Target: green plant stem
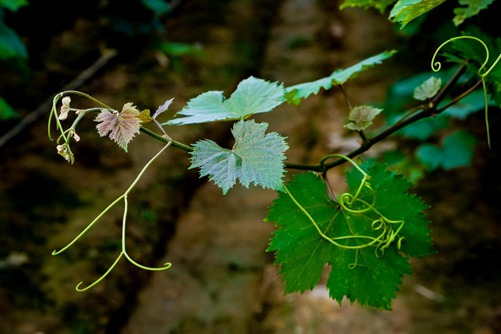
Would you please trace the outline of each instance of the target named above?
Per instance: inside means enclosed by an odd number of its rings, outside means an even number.
[[[51,111],[49,115],[48,126],[48,136],[51,141],[52,139],[51,132],[52,118],[55,118],[56,124],[56,128],[62,132],[64,131],[60,122],[57,115],[57,104],[63,97],[72,95],[76,95],[87,98],[97,104],[103,108],[107,109],[114,110],[114,109],[97,99],[88,94],[78,91],[72,90],[68,90],[58,93],[53,99]],[[93,108],[88,110],[100,109],[98,108]]]
[[[159,135],[152,131],[144,127],[140,127],[140,131],[153,138],[164,143],[169,143],[170,141],[172,147],[175,147],[182,150],[186,152],[192,152],[193,150],[194,149],[190,146],[174,140],[170,138],[167,138],[163,136]]]
[[[123,197],[124,201],[124,210],[122,224],[123,224],[122,229],[122,250],[121,254],[125,256],[129,262],[138,267],[144,270],[155,271],[161,271],[171,268],[172,264],[168,262],[164,263],[164,267],[150,267],[140,264],[134,260],[130,257],[126,250],[126,241],[125,243],[126,235],[126,224],[128,209],[128,204],[127,193],[125,193]],[[163,152],[163,148],[160,152]]]
[[[57,255],[63,252],[69,248],[93,227],[104,215],[122,199],[123,195],[116,199],[109,205],[82,231],[69,243],[63,248],[59,250],[54,250],[52,253],[53,256]]]
[[[90,224],[69,243],[66,246],[59,250],[54,250],[52,253],[53,256],[57,255],[63,252],[73,245],[77,241],[95,225],[107,212],[119,202],[123,199],[125,199],[129,193],[136,185],[148,168],[153,162],[157,158],[171,145],[171,141],[167,140],[166,144],[160,151],[156,153],[154,157],[149,160],[139,173],[136,178],[122,195],[117,198],[100,213]],[[124,254],[126,249],[123,249]]]
[[[87,98],[88,99],[99,105],[103,108],[113,110],[115,110],[101,101],[95,98],[88,94],[84,93],[80,91],[72,90],[67,90],[69,91],[64,91],[60,93],[60,98],[71,95],[76,95]]]
[[[119,255],[114,262],[104,274],[91,284],[83,288],[81,287],[83,283],[84,282],[80,282],[75,288],[75,290],[79,292],[83,292],[90,289],[100,283],[116,266],[119,262],[123,255],[125,255],[121,251]]]

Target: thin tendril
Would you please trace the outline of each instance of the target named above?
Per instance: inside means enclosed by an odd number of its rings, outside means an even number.
[[[488,70],[483,71],[488,64],[490,56],[489,50],[485,42],[478,38],[473,36],[457,36],[446,41],[439,46],[435,52],[432,58],[431,63],[431,67],[434,72],[438,72],[441,68],[441,63],[435,60],[440,50],[447,44],[456,40],[463,39],[471,39],[476,41],[482,45],[485,51],[485,60],[479,69],[477,73],[480,76],[482,83],[484,102],[484,115],[486,126],[486,130],[488,147],[491,148],[491,142],[490,129],[488,117],[488,99],[487,88],[486,84],[485,79],[489,74],[497,65],[501,60],[501,53],[497,58]]]
[[[173,265],[170,263],[164,263],[164,267],[157,267],[159,268],[152,267],[148,267],[140,264],[133,260],[128,254],[126,250],[125,239],[126,223],[128,207],[128,202],[126,194],[124,197],[124,208],[122,232],[122,252],[129,262],[130,262],[134,265],[142,269],[152,271],[160,271],[168,269]]]
[[[57,105],[62,98],[69,95],[76,95],[84,97],[90,100],[99,105],[103,108],[112,110],[114,109],[99,100],[85,93],[79,91],[70,90],[64,91],[59,93],[55,95],[53,99],[51,111],[49,115],[48,126],[48,136],[50,140],[52,140],[51,131],[52,119],[54,118],[56,122],[56,129],[60,131],[60,132],[64,132],[63,128],[59,119],[57,116]],[[92,108],[95,109],[100,109],[98,108]]]
[[[481,75],[482,77],[486,77],[495,67],[499,62],[501,59],[501,54],[500,54],[488,70]]]
[[[327,241],[339,247],[346,249],[358,249],[362,246],[351,246],[340,244],[335,240],[341,240],[353,238],[358,238],[359,236],[345,236],[335,238],[331,238],[324,233],[320,228],[316,222],[306,209],[298,202],[289,190],[284,183],[283,187],[285,191],[291,199],[296,205],[307,217],[314,226],[321,237]],[[369,239],[373,241],[377,238],[368,236],[361,236],[359,237]]]
[[[487,89],[485,79],[484,77],[481,77],[482,85],[483,89],[484,105],[484,117],[486,125],[487,141],[489,149],[490,148],[491,148],[490,130],[488,115],[488,100]]]
[[[396,241],[398,251],[401,247],[404,237],[399,237],[399,234],[405,223],[403,220],[391,220],[387,218],[375,208],[376,202],[375,192],[367,181],[370,177],[364,170],[349,158],[338,154],[334,154],[324,158],[321,162],[322,164],[331,157],[339,157],[345,159],[355,166],[363,175],[361,182],[354,195],[349,193],[344,193],[339,196],[339,204],[344,211],[351,214],[363,214],[371,212],[379,218],[372,220],[370,227],[373,232],[381,231],[378,236],[356,235],[348,235],[344,236],[330,237],[323,232],[315,220],[311,215],[298,201],[284,184],[283,188],[285,192],[293,202],[308,219],[316,229],[318,234],[325,240],[334,245],[343,249],[351,250],[355,250],[355,261],[348,265],[349,270],[361,265],[358,262],[361,249],[369,247],[375,247],[375,255],[378,257]],[[359,197],[363,189],[366,189],[374,196],[371,204]],[[366,241],[365,243],[354,245],[343,244],[339,242],[343,240],[353,240],[357,243],[362,240]],[[355,209],[350,207],[357,203],[361,205],[361,209]],[[393,229],[392,225],[400,225]]]
[[[128,209],[128,202],[127,195],[135,186],[147,169],[153,162],[157,158],[171,145],[172,141],[170,141],[150,159],[140,171],[135,179],[125,192],[104,209],[91,223],[67,245],[59,251],[54,250],[51,255],[57,255],[68,249],[70,247],[78,240],[114,206],[123,199],[124,201],[124,207],[122,231],[122,250],[119,256],[107,271],[100,278],[90,285],[84,288],[80,288],[83,283],[82,281],[76,286],[76,290],[80,292],[87,290],[96,285],[106,277],[118,263],[122,256],[125,256],[129,262],[138,267],[146,270],[155,271],[165,270],[171,267],[171,263],[165,263],[163,267],[155,268],[142,265],[133,260],[126,251],[125,242],[126,221]]]
[[[172,144],[172,140],[169,140],[163,148],[158,152],[144,165],[142,169],[139,173],[136,178],[125,192],[124,195],[125,196],[133,189],[142,176],[146,171],[151,164]]]
[[[484,48],[486,54],[486,58],[484,62],[480,68],[479,69],[478,74],[481,75],[480,73],[487,65],[490,56],[488,47],[487,46],[482,40],[476,37],[472,36],[458,36],[450,39],[442,43],[436,50],[432,58],[431,63],[431,67],[434,72],[436,72],[440,71],[441,67],[441,63],[435,60],[440,50],[446,45],[456,40],[463,39],[472,39],[480,43]],[[492,66],[491,69],[489,69],[487,73],[492,69]],[[496,62],[499,61],[499,57]]]
[[[76,291],[81,292],[83,292],[90,289],[98,284],[111,272],[118,263],[123,255],[124,255],[123,252],[120,252],[119,256],[117,258],[107,271],[99,278],[91,284],[84,288],[80,288],[83,283],[84,282],[81,282],[75,287]]]
[[[65,94],[64,93],[60,93],[56,95],[55,96],[53,100],[51,111],[49,115],[48,126],[48,136],[51,141],[52,141],[51,131],[52,119],[53,118],[55,119],[56,125],[56,129],[61,132],[65,131],[64,130],[59,119],[57,115],[57,105],[61,99],[61,98],[65,96]]]
[[[54,250],[52,253],[53,256],[61,253],[68,249],[70,247],[78,240],[95,224],[115,205],[125,196],[123,195],[122,195],[116,199],[97,216],[88,226],[69,243],[63,248],[58,251]]]

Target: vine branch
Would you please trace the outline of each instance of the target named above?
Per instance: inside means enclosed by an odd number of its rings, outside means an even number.
[[[414,114],[400,121],[373,137],[365,139],[360,147],[345,155],[350,158],[354,158],[367,151],[375,144],[385,139],[399,130],[424,118],[430,117],[439,114],[447,108],[442,108],[438,109],[438,106],[443,99],[447,96],[460,78],[465,72],[467,68],[465,65],[461,65],[448,82],[436,95],[428,104],[424,105]],[[313,165],[290,163],[286,162],[284,167],[289,169],[306,170],[325,173],[330,169],[346,162],[346,159],[338,159],[328,163],[321,163]],[[461,98],[472,92],[470,88],[468,91],[460,95]],[[459,98],[454,100],[457,104]],[[479,86],[475,83],[475,87]]]
[[[369,138],[365,134],[361,134],[363,139],[361,146],[346,155],[349,158],[354,158],[369,150],[372,146],[381,141],[403,128],[422,119],[436,115],[442,112],[469,94],[482,83],[478,82],[472,87],[455,98],[445,106],[438,108],[438,106],[450,92],[467,69],[467,65],[461,65],[446,84],[428,103],[421,106],[410,116],[405,115],[402,119],[373,137]],[[345,163],[346,159],[339,159],[326,163],[324,158],[319,164],[305,164],[290,162],[285,162],[285,169],[304,170],[325,173],[330,169]],[[140,131],[151,137],[164,143],[171,142],[171,146],[175,147],[184,151],[189,152],[193,152],[193,147],[159,135],[147,128],[141,127]],[[346,94],[343,87],[343,94]]]

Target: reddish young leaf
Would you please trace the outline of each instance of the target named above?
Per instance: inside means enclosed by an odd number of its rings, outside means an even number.
[[[141,121],[138,117],[140,113],[132,103],[125,103],[121,112],[115,111],[111,112],[110,110],[104,109],[96,116],[95,121],[100,123],[96,127],[100,136],[102,137],[109,134],[110,139],[114,140],[117,144],[127,152],[127,148],[128,144],[139,131]]]

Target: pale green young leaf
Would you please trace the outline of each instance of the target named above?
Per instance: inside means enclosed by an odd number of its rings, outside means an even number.
[[[355,131],[362,131],[369,127],[372,123],[376,116],[380,114],[383,109],[376,108],[368,105],[360,105],[362,106],[357,106],[351,110],[348,118],[350,122],[343,126],[349,129]]]
[[[424,101],[429,99],[435,96],[440,89],[442,84],[442,80],[433,76],[432,76],[422,83],[422,84],[415,88],[413,95],[414,99],[421,100],[419,101]]]
[[[454,9],[455,16],[453,19],[454,25],[458,26],[462,23],[467,19],[478,14],[481,10],[485,9],[495,1],[493,0],[459,0],[459,5],[467,7],[458,7]]]
[[[307,98],[312,94],[318,94],[321,88],[327,90],[331,89],[334,85],[341,85],[350,79],[354,78],[361,72],[381,63],[384,60],[392,56],[397,51],[391,50],[379,54],[366,59],[346,69],[339,69],[333,72],[330,76],[311,82],[304,83],[285,88],[286,94],[286,98],[289,103],[298,105],[302,100]]]
[[[251,76],[240,83],[229,99],[225,99],[222,91],[210,91],[202,94],[190,100],[186,107],[176,114],[184,116],[184,117],[171,120],[161,125],[179,125],[210,122],[215,121],[238,120],[243,119],[254,114],[268,112],[281,104],[285,101],[284,96],[285,92],[283,86],[276,83],[272,83]]]
[[[207,176],[222,189],[224,194],[235,185],[237,180],[245,187],[254,184],[266,188],[277,189],[281,187],[284,170],[283,162],[285,158],[284,152],[288,147],[283,137],[276,133],[265,133],[268,123],[256,123],[252,120],[248,121],[241,120],[234,125],[232,132],[235,139],[235,143],[232,149],[223,148],[211,140],[201,140],[193,145],[194,150],[190,153],[192,157],[192,164],[190,168],[200,168],[200,177]]]
[[[401,24],[401,28],[408,24],[409,22],[422,15],[439,5],[443,3],[446,0],[399,0],[391,10],[389,18],[393,21]]]
[[[281,193],[270,208],[266,221],[274,222],[277,226],[267,250],[275,252],[276,263],[281,266],[280,272],[285,283],[286,293],[301,292],[313,289],[319,282],[326,264],[332,266],[327,283],[330,296],[340,303],[346,297],[352,302],[382,309],[391,309],[392,301],[401,283],[403,275],[411,273],[408,259],[403,254],[421,257],[433,252],[426,219],[422,212],[428,207],[415,196],[408,193],[410,184],[402,178],[377,165],[372,165],[364,168],[371,176],[370,183],[374,193],[361,192],[361,196],[368,204],[374,201],[374,208],[389,219],[406,221],[398,234],[404,238],[399,250],[395,241],[382,253],[378,252],[371,246],[354,249],[340,247],[323,238],[310,219],[315,221],[321,232],[331,238],[348,237],[337,241],[348,247],[355,247],[366,242],[363,236],[377,237],[380,231],[375,230],[373,222],[380,217],[375,211],[359,213],[344,210],[327,196],[325,183],[313,173],[298,174],[287,186],[288,191],[302,207],[298,206],[287,192]],[[360,183],[360,176],[357,171],[346,175],[351,194],[355,193]]]

